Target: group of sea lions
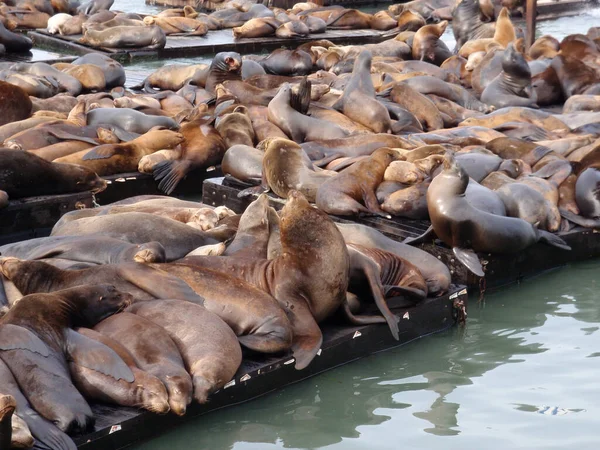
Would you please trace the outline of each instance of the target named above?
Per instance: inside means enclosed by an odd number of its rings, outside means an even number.
[[[97,208],[67,213],[55,226],[50,237],[0,246],[0,408],[4,400],[12,408],[12,443],[29,446],[35,442],[52,449],[75,448],[67,434],[90,431],[95,423],[89,401],[144,408],[157,413],[185,414],[190,401],[205,402],[234,377],[243,359],[241,346],[259,353],[292,354],[297,370],[307,367],[320,350],[323,339],[319,324],[337,313],[353,324],[387,323],[394,338],[399,339],[398,318],[390,310],[385,299],[400,296],[405,305],[415,304],[429,295],[443,295],[450,287],[450,274],[445,265],[424,251],[391,240],[372,229],[358,225],[336,225],[326,213],[312,206],[300,192],[291,190],[280,214],[270,207],[267,195],[259,196],[240,216],[223,207],[214,209],[198,203],[158,196],[140,196]],[[11,433],[2,427],[0,437]]]

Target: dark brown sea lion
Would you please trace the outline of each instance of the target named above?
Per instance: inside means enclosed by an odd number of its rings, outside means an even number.
[[[328,180],[319,187],[316,197],[316,203],[318,207],[329,214],[342,215],[381,215],[387,218],[391,217],[380,209],[375,193],[376,188],[383,180],[385,170],[392,161],[398,157],[398,153],[394,149],[382,148],[374,151],[370,157],[358,162],[338,175]]]
[[[160,27],[154,25],[145,27],[131,26],[120,26],[114,27],[104,30],[97,30],[88,28],[82,38],[80,38],[79,42],[95,47],[122,48],[138,48],[159,49],[164,48],[166,41],[166,36],[164,32]]]
[[[461,86],[446,82],[431,76],[417,76],[404,81],[405,84],[423,94],[434,94],[455,102],[465,108],[486,113],[490,111],[490,107],[480,101],[472,94]]]
[[[275,33],[276,37],[281,38],[292,38],[305,37],[309,35],[310,31],[307,25],[301,21],[297,20],[293,20],[282,24],[278,27]]]
[[[486,23],[481,20],[481,12],[479,0],[462,0],[456,6],[452,14],[452,26],[454,35],[456,42],[456,49],[460,49],[466,42],[473,39],[490,38],[494,37],[494,24],[490,24]]]
[[[64,163],[75,164],[86,167],[101,176],[123,173],[135,172],[142,157],[163,149],[171,149],[184,141],[184,134],[169,130],[152,130],[129,142],[118,144],[107,144],[96,147],[88,151],[88,149],[54,160],[58,163]]]
[[[484,276],[483,269],[475,252],[504,253],[518,252],[537,242],[541,241],[565,250],[571,250],[562,239],[550,233],[536,228],[522,219],[498,216],[478,210],[470,205],[463,195],[467,188],[469,177],[452,156],[447,154],[444,163],[444,171],[432,180],[427,195],[429,213],[434,231],[439,238],[452,248],[455,255],[466,267],[478,276]]]
[[[146,92],[154,92],[153,88],[158,88],[162,90],[169,90],[176,91],[182,88],[189,80],[193,79],[195,74],[199,71],[206,70],[208,66],[204,64],[182,65],[184,64],[172,64],[160,68],[156,70],[151,74],[141,83],[132,87],[132,89],[142,89]]]
[[[17,53],[21,53],[28,52],[32,48],[33,44],[31,40],[25,36],[18,33],[14,33],[8,30],[0,20],[0,44],[4,46],[7,52],[11,53],[13,52]]]
[[[343,94],[333,106],[351,119],[371,129],[377,133],[386,133],[390,131],[391,127],[390,117],[387,108],[375,99],[375,91],[370,74],[371,68],[372,54],[367,50],[363,50],[355,60],[352,74]],[[344,136],[330,136],[327,138],[335,138]]]
[[[564,102],[564,96],[560,79],[558,77],[554,68],[549,67],[542,72],[532,77],[532,87],[536,97],[538,106],[546,106],[560,104]]]
[[[2,386],[2,392],[13,397],[16,403],[16,410],[18,417],[22,419],[37,442],[38,446],[44,445],[53,450],[76,450],[76,446],[73,441],[53,424],[42,417],[33,409],[21,390],[10,370],[4,362],[0,359],[0,382]],[[0,435],[5,440],[8,430],[1,430]],[[2,448],[11,448],[11,441],[7,446]],[[5,444],[1,439],[0,443]]]
[[[0,116],[0,126],[13,122],[23,120],[28,118],[32,111],[32,102],[26,92],[19,87],[0,80],[0,102],[3,106],[3,113],[1,118]]]
[[[76,326],[92,326],[131,303],[132,297],[116,290],[113,286],[100,285],[96,286],[82,286],[49,294],[35,294],[24,297],[0,320],[0,331],[3,335],[0,356],[10,368],[29,401],[40,414],[53,422],[63,431],[87,430],[94,422],[94,417],[87,403],[70,381],[65,353],[75,352],[81,343],[78,334],[68,328]],[[84,364],[88,367],[118,378],[134,379],[131,372],[125,365],[111,367],[90,359]],[[1,261],[3,273],[6,259]]]
[[[436,24],[426,25],[420,28],[416,33],[413,40],[412,49],[412,53],[413,59],[430,62],[439,66],[452,55],[446,45],[440,38],[445,31],[448,24],[447,20]]]
[[[289,316],[294,335],[292,347],[297,369],[305,368],[317,354],[322,342],[322,334],[317,323],[323,320],[339,308],[345,300],[348,283],[349,260],[346,246],[340,233],[327,214],[311,206],[301,193],[290,190],[287,203],[282,210],[280,225],[281,255],[271,260],[228,257],[191,257],[184,260],[187,264],[209,267],[246,280],[272,295]],[[266,273],[274,275],[264,278]]]
[[[282,85],[277,94],[268,105],[268,114],[269,120],[276,125],[288,135],[294,141],[300,143],[313,140],[322,139],[333,139],[346,137],[347,133],[339,126],[330,122],[326,122],[315,119],[300,113],[293,108],[290,103],[292,98],[292,87],[288,82]]]
[[[2,208],[8,205],[9,202],[8,195],[5,191],[1,190],[0,191],[0,208]]]
[[[58,164],[49,162],[30,153],[18,150],[0,149],[0,158],[3,162],[0,171],[0,189],[6,192],[10,198],[19,198],[35,196],[41,193],[48,195],[87,191],[100,192],[106,188],[106,182],[98,177],[95,173],[84,167],[68,164]]]
[[[106,319],[97,324],[93,329],[119,342],[128,350],[139,368],[159,378],[164,384],[167,389],[171,411],[180,416],[184,415],[187,407],[192,399],[193,387],[190,375],[186,372],[184,363],[176,345],[164,328],[141,316],[126,312],[122,312]]]
[[[263,67],[267,73],[271,74],[287,76],[307,75],[313,67],[312,59],[310,54],[304,51],[298,50],[293,50],[277,49],[271,53],[264,59],[259,62]]]
[[[281,24],[277,19],[270,17],[263,18],[254,18],[239,27],[235,27],[232,29],[233,35],[235,39],[246,38],[266,37],[275,34],[275,32]]]
[[[199,107],[191,113],[189,121],[180,127],[180,132],[186,140],[181,144],[182,152],[181,158],[177,160],[169,160],[158,163],[154,169],[154,180],[160,180],[159,189],[168,194],[174,190],[180,181],[184,179],[191,170],[202,168],[206,168],[220,163],[226,149],[223,139],[217,130],[211,124],[214,118],[205,116],[205,109]]]
[[[77,328],[76,332],[87,340],[78,336],[77,348],[69,353],[69,369],[75,386],[88,399],[116,405],[131,407],[141,407],[154,413],[163,414],[169,411],[168,396],[165,387],[158,378],[138,368],[129,352],[117,342],[89,328]],[[125,364],[132,373],[133,380],[118,378],[104,370],[100,371],[90,366],[89,360],[102,361],[103,366],[114,367]]]
[[[276,194],[282,198],[286,198],[291,190],[298,190],[310,201],[314,201],[319,186],[335,174],[328,171],[317,172],[300,146],[294,142],[286,139],[268,139],[264,144],[265,150],[262,162],[262,190],[269,188]]]
[[[425,96],[409,86],[402,82],[395,84],[390,93],[390,98],[394,101],[414,114],[417,119],[421,122],[425,130],[430,131],[440,129],[444,127],[443,121],[439,111],[433,103]]]
[[[200,403],[206,403],[210,394],[221,388],[233,378],[241,362],[242,356],[241,349],[233,332],[217,315],[210,312],[202,306],[177,300],[161,300],[163,301],[144,302],[133,305],[126,310],[147,319],[165,329],[177,345],[192,379],[194,390],[194,399]],[[196,324],[203,324],[199,328]]]
[[[494,106],[500,108],[511,106],[518,106],[537,107],[536,103],[537,99],[531,85],[531,72],[524,56],[517,51],[511,42],[504,52],[502,63],[502,72],[486,87],[481,96],[483,102]]]

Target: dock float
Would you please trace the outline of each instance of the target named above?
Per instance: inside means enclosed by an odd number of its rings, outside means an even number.
[[[315,40],[325,39],[337,44],[357,44],[378,43],[395,36],[395,32],[389,32],[373,30],[329,30],[324,33],[310,35],[306,37],[290,39],[284,39],[275,37],[247,38],[235,40],[231,29],[210,31],[204,36],[179,36],[173,35],[167,36],[167,42],[165,48],[161,49],[135,48],[94,48],[78,42],[82,35],[65,36],[51,35],[42,29],[28,32],[29,37],[35,41],[37,45],[42,45],[63,52],[79,55],[95,52],[103,53],[121,62],[136,60],[140,58],[178,58],[210,55],[226,51],[233,51],[243,54],[264,52],[283,47],[294,48],[303,43]]]
[[[414,306],[404,307],[394,304],[394,298],[388,301],[392,312],[399,317],[400,340],[394,340],[386,324],[350,326],[332,321],[321,325],[324,337],[321,351],[306,369],[295,370],[292,356],[273,356],[249,352],[244,354],[242,364],[235,376],[225,387],[211,396],[209,402],[203,405],[194,403],[188,407],[186,415],[181,418],[172,414],[160,415],[129,408],[95,404],[91,407],[96,416],[96,427],[93,433],[72,437],[80,450],[117,450],[137,442],[154,437],[171,428],[213,411],[251,400],[307,378],[378,352],[394,348],[426,336],[446,330],[465,319],[467,303],[467,289],[463,286],[452,286],[451,291],[444,296],[426,299]]]
[[[481,291],[481,293],[514,283],[552,269],[574,262],[600,256],[600,230],[577,227],[570,231],[557,233],[573,250],[566,251],[541,243],[533,245],[519,253],[501,254],[478,254],[486,275],[482,279],[473,274],[455,258],[452,250],[439,241],[421,244],[418,247],[433,255],[446,264],[451,272],[453,281]],[[377,217],[350,217],[332,216],[334,221],[345,223],[359,223],[376,229],[385,235],[400,242],[407,238],[421,235],[430,225],[430,221],[398,218],[388,219]],[[203,191],[203,203],[212,206],[226,206],[238,213],[244,210],[257,196],[238,198],[236,194],[249,186],[227,176],[223,178],[205,180]],[[270,205],[279,210],[286,204],[284,200],[270,194]]]

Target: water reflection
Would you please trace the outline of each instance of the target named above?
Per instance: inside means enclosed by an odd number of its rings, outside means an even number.
[[[448,443],[447,436],[462,436],[468,442],[488,420],[501,427],[517,428],[513,433],[526,433],[514,423],[514,413],[522,422],[549,415],[575,417],[588,412],[596,392],[589,377],[599,369],[597,332],[600,321],[600,306],[596,300],[596,278],[600,263],[590,262],[546,274],[504,291],[488,295],[483,305],[471,303],[467,327],[432,336],[405,347],[373,356],[280,391],[268,397],[202,417],[162,438],[143,445],[143,449],[189,449],[320,448],[330,446],[344,448],[367,448],[366,434],[388,437],[368,448],[393,448],[389,429],[401,431],[419,444],[427,433]],[[565,392],[572,388],[566,383],[582,383],[574,387],[583,391]],[[562,365],[567,359],[573,368]]]

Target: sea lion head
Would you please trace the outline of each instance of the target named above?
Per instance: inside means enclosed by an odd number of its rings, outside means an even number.
[[[133,256],[133,261],[143,263],[161,263],[166,261],[166,253],[164,247],[158,242],[150,242],[139,245],[136,246],[136,252]]]
[[[222,52],[217,54],[213,60],[213,65],[216,65],[216,67],[223,71],[230,72],[240,72],[242,65],[242,59],[240,54],[236,52]]]
[[[187,406],[192,401],[191,394],[192,390],[193,390],[190,379],[179,376],[168,376],[167,374],[168,381],[165,385],[168,392],[168,401],[171,412],[172,412],[179,416],[185,415]]]
[[[70,305],[72,311],[75,313],[77,325],[84,327],[91,328],[104,319],[126,308],[135,300],[131,294],[119,291],[114,286],[105,284],[92,285],[80,286],[56,292]]]
[[[437,176],[442,176],[446,178],[453,179],[457,180],[456,186],[448,186],[451,191],[455,190],[464,192],[465,191],[469,181],[469,177],[467,173],[457,161],[454,156],[453,152],[446,152],[445,157],[444,155],[443,169],[442,173]]]
[[[107,182],[103,179],[99,177],[96,173],[85,167],[73,164],[61,164],[64,166],[69,166],[69,177],[77,187],[79,191],[89,190],[95,194],[104,191],[107,186]]]
[[[150,16],[146,16],[145,18],[144,16],[143,22],[148,25],[151,25],[155,23],[156,21],[156,19],[154,17]]]
[[[0,422],[4,422],[5,420],[9,420],[12,416],[12,415],[16,408],[16,400],[10,395],[0,395]]]
[[[137,400],[145,409],[158,414],[167,414],[170,410],[169,397],[166,389],[162,382],[157,378],[153,376],[148,376],[143,372],[139,372],[136,377],[137,386],[135,391]]]
[[[513,43],[509,43],[504,53],[502,63],[503,71],[510,75],[522,78],[531,78],[531,71],[527,62],[522,53],[518,52]]]
[[[186,224],[192,227],[200,230],[205,231],[212,229],[217,225],[219,219],[217,215],[212,208],[199,208],[191,216]]]

